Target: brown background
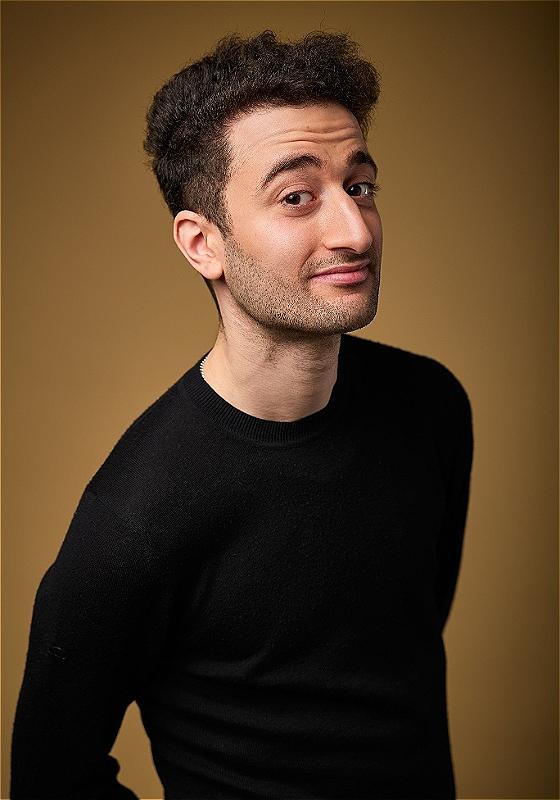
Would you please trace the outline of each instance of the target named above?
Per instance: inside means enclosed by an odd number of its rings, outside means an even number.
[[[127,425],[213,345],[217,318],[206,286],[173,245],[169,216],[142,155],[144,113],[154,91],[188,60],[200,56],[227,32],[255,33],[268,26],[291,38],[315,28],[348,31],[383,73],[383,96],[368,144],[380,168],[380,205],[385,237],[379,316],[357,334],[438,358],[454,371],[470,394],[474,415],[475,457],[463,562],[456,598],[446,633],[450,727],[459,798],[557,798],[557,427],[556,260],[557,256],[556,53],[558,9],[556,3],[304,3],[55,3],[11,2],[3,4],[4,344],[4,768],[3,797],[7,797],[7,760],[15,700],[20,686],[33,598],[41,576],[55,557],[82,490]],[[144,798],[162,797],[135,705],[129,709],[114,751],[122,765],[121,779]]]

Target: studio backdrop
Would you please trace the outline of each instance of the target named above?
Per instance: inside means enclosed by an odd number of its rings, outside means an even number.
[[[379,208],[385,230],[379,309],[375,321],[355,334],[437,358],[452,370],[468,392],[473,410],[475,451],[463,558],[453,610],[445,632],[451,744],[459,798],[558,798],[557,765],[557,392],[557,3],[538,2],[5,2],[2,7],[4,428],[3,610],[3,798],[8,797],[8,757],[15,704],[21,683],[34,595],[42,576],[56,555],[84,487],[127,426],[213,345],[218,318],[205,284],[177,250],[172,238],[172,223],[142,150],[145,112],[155,91],[188,61],[200,58],[226,33],[254,34],[269,27],[285,38],[298,38],[310,30],[347,31],[382,74],[382,95],[367,143],[379,167]],[[121,764],[120,779],[144,798],[162,797],[136,707],[130,707],[113,751]]]

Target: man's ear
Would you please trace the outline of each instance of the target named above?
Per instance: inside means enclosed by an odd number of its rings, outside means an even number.
[[[219,246],[221,239],[220,235],[216,233],[215,226],[210,223],[201,215],[189,210],[181,210],[174,219],[173,228],[174,240],[182,254],[205,279],[216,280],[222,276],[223,272],[221,257],[221,250]]]

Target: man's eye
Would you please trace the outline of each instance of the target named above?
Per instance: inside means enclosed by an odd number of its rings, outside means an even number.
[[[359,182],[349,187],[348,192],[350,192],[357,187],[366,187],[364,192],[363,190],[358,194],[351,194],[351,196],[360,197],[362,196],[375,197],[380,188],[379,184],[375,183],[367,182]]]
[[[284,204],[291,206],[298,206],[302,204],[298,202],[297,203],[297,199],[302,197],[303,195],[307,195],[311,196],[311,192],[305,191],[300,191],[298,192],[292,192],[285,196],[281,201]]]
[[[365,181],[356,183],[349,187],[347,191],[352,197],[363,197],[374,198],[380,188],[379,184]],[[293,207],[299,207],[306,204],[300,200],[304,195],[312,196],[311,192],[303,190],[302,191],[292,192],[288,194],[281,199],[281,204]]]

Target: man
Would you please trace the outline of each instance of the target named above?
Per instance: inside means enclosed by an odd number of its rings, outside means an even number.
[[[41,582],[34,609],[26,671],[17,710],[13,743],[12,798],[135,798],[116,780],[119,765],[109,754],[128,704],[138,702],[167,800],[193,798],[455,798],[455,787],[447,724],[445,655],[442,634],[456,589],[467,510],[472,453],[470,401],[458,380],[436,360],[347,334],[372,322],[377,310],[382,244],[381,220],[375,203],[377,167],[364,139],[379,92],[378,74],[344,34],[314,33],[295,43],[283,43],[267,31],[246,41],[234,36],[221,40],[213,53],[175,75],[156,95],[148,114],[146,148],[174,221],[174,241],[211,290],[221,319],[215,345],[129,427],[85,488],[57,558]]]

